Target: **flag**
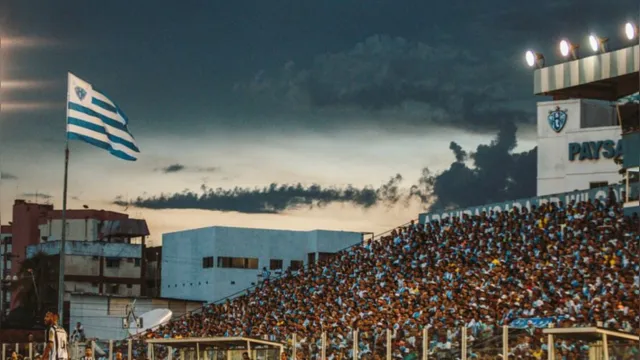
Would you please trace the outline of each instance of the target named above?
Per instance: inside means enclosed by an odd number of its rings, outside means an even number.
[[[123,160],[136,161],[139,151],[134,138],[128,129],[128,118],[116,104],[104,94],[98,91],[89,83],[69,73],[68,77],[67,110],[67,139],[74,140],[80,140],[108,151],[113,155]]]

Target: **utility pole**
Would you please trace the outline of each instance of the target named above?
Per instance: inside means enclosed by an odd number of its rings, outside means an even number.
[[[5,308],[6,288],[4,285],[6,275],[7,247],[5,241],[2,237],[2,199],[1,195],[2,191],[2,153],[0,150],[0,246],[2,246],[2,255],[0,260],[2,261],[0,276],[0,328],[5,315]],[[1,139],[2,117],[2,106],[4,97],[3,96],[2,89],[3,67],[4,63],[3,59],[2,38],[3,37],[1,19],[0,20],[0,137]]]

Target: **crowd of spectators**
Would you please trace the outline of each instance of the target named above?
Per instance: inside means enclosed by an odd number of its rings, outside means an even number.
[[[318,359],[321,331],[327,334],[327,356],[330,360],[351,358],[353,329],[358,329],[361,358],[374,359],[385,356],[387,328],[393,333],[393,356],[398,359],[420,357],[422,328],[429,329],[429,351],[434,354],[460,348],[461,328],[466,326],[470,355],[482,358],[482,342],[499,334],[503,325],[509,325],[514,319],[553,317],[557,327],[594,326],[638,334],[640,295],[638,217],[624,217],[620,203],[592,200],[587,202],[549,203],[530,208],[445,219],[424,225],[413,223],[375,241],[367,242],[337,254],[328,260],[295,272],[286,271],[282,278],[273,280],[254,289],[248,294],[222,303],[208,305],[199,313],[193,313],[147,333],[146,337],[171,338],[210,336],[248,336],[289,342],[295,333],[299,344],[298,357]],[[522,359],[539,359],[546,355],[546,338],[531,323],[511,344],[513,354]],[[588,347],[584,344],[561,341],[556,344],[556,351],[567,359],[582,358]]]

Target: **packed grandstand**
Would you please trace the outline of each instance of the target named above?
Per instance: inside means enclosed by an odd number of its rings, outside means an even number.
[[[361,358],[384,358],[386,351],[385,335],[390,328],[393,334],[393,358],[400,359],[420,357],[422,328],[429,328],[429,354],[452,358],[459,347],[462,328],[466,327],[469,356],[494,358],[498,351],[484,355],[481,349],[498,348],[502,326],[532,318],[552,318],[556,327],[595,326],[638,334],[640,300],[639,221],[636,214],[633,218],[624,217],[621,205],[611,198],[605,201],[591,200],[587,202],[549,203],[536,207],[447,219],[426,224],[412,223],[375,240],[348,249],[323,262],[297,272],[288,271],[279,279],[264,283],[241,296],[214,304],[146,333],[146,338],[176,338],[218,336],[246,336],[290,343],[294,333],[298,341],[297,357],[319,359],[320,333],[326,332],[327,359],[351,358],[353,328],[359,331],[359,354]],[[547,344],[541,329],[529,322],[510,344],[510,352],[518,358],[535,359],[546,357]],[[584,358],[588,344],[563,340],[556,343],[556,351],[563,359]],[[636,358],[635,349],[626,348],[620,358]]]

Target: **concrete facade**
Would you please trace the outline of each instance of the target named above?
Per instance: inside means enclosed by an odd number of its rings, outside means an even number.
[[[23,200],[15,200],[13,208],[13,216],[12,233],[14,256],[20,259],[25,259],[27,246],[39,244],[50,239],[59,240],[61,236],[61,210],[54,210],[53,205],[29,203]],[[102,222],[129,219],[127,214],[101,210],[83,209],[68,209],[66,215],[68,227],[67,234],[67,240],[85,240],[85,233],[96,234],[91,239],[97,239],[98,235],[90,230],[94,221]],[[14,266],[11,273],[16,274],[20,271],[19,266]],[[51,226],[47,224],[54,222]]]
[[[618,172],[620,168],[602,145],[604,141],[611,140],[617,145],[621,142],[621,130],[617,122],[616,109],[608,104],[595,103],[576,99],[570,100],[543,102],[538,103],[537,116],[538,151],[537,168],[537,195],[542,196],[579,190],[619,183],[623,179]],[[548,118],[551,113],[558,110],[565,111],[567,119],[563,129],[557,132],[550,127]],[[588,145],[587,155],[592,154],[591,158],[586,158],[584,153],[576,155],[576,150]]]
[[[290,267],[302,267],[318,260],[323,260],[330,254],[362,241],[362,234],[354,232],[328,231],[317,230],[311,231],[296,231],[217,227],[210,227],[163,234],[162,279],[161,295],[165,297],[212,302],[236,294],[257,283],[264,267],[270,269],[272,277]]]
[[[90,218],[83,219],[73,219],[67,220],[66,233],[66,240],[87,241],[96,239],[100,236],[98,230],[101,223],[100,219]],[[45,223],[39,224],[38,228],[41,236],[41,241],[58,241],[61,239],[62,229],[62,219],[45,219]]]
[[[66,213],[66,237],[67,241],[65,255],[65,308],[68,308],[69,292],[80,292],[136,296],[145,295],[145,239],[149,234],[145,220],[130,219],[127,214],[101,210],[85,209],[68,209]],[[59,250],[62,233],[62,211],[54,209],[52,205],[30,203],[23,200],[15,200],[13,208],[13,222],[11,227],[12,241],[12,257],[14,261],[9,272],[11,276],[20,274],[20,263],[39,253],[50,255],[55,263],[59,263]],[[11,309],[15,309],[19,304],[15,295],[11,299]],[[53,276],[57,277],[57,265],[54,265]]]
[[[11,226],[7,225],[2,225],[0,228],[0,276],[3,280],[7,276],[11,276],[12,259],[11,255],[12,251],[12,235]],[[4,286],[0,286],[0,317],[3,311],[5,316],[8,313],[11,296],[11,292],[9,288]]]
[[[142,287],[141,281],[142,271],[142,246],[138,244],[114,243],[108,243],[96,241],[67,241],[65,248],[65,292],[80,292],[102,294],[110,294],[128,296],[140,296]],[[36,245],[27,246],[26,257],[30,258],[39,253],[44,253],[48,255],[59,255],[59,241],[49,241]],[[97,281],[98,277],[104,281]]]

